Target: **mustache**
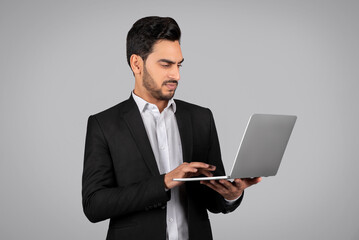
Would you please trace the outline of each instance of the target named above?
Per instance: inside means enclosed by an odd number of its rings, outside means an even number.
[[[163,86],[169,83],[173,83],[177,85],[178,87],[178,81],[176,80],[166,80],[168,81],[164,81],[162,84],[162,86]]]

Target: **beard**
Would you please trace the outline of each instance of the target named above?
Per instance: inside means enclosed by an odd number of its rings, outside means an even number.
[[[161,88],[163,85],[164,86],[168,83],[174,83],[178,85],[178,81],[174,80],[168,80],[163,82],[160,88],[159,86],[158,88],[156,83],[154,80],[148,72],[145,66],[144,65],[143,78],[142,84],[145,89],[150,93],[152,97],[158,100],[165,100],[167,101],[174,97],[175,91],[175,90],[172,91],[167,94],[165,94],[163,93]]]

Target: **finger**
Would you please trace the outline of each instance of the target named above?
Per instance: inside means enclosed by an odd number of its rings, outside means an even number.
[[[235,185],[231,182],[227,180],[221,180],[218,182],[224,186],[222,187],[224,187],[230,191],[232,191],[232,192],[237,190],[237,186]]]
[[[188,167],[190,166],[189,165],[185,166],[182,170],[186,175],[190,174],[190,176],[193,176],[204,175],[208,177],[212,177],[214,175],[209,171],[204,169],[200,169],[192,167]]]
[[[215,181],[217,180],[213,180],[209,182],[211,183],[209,184],[213,184],[212,185],[216,190],[217,192],[224,193],[222,192],[227,192],[229,189],[219,182],[224,180]]]
[[[189,167],[189,165],[185,166],[182,170],[183,172],[188,173],[197,173],[199,170],[197,168]]]
[[[250,186],[256,184],[260,182],[262,178],[260,177],[256,177],[258,178],[246,178],[242,180],[246,183],[246,184]]]
[[[242,187],[244,189],[260,182],[262,178],[258,177],[259,178],[246,178],[240,179],[238,178],[234,180],[236,186],[238,187]]]
[[[199,169],[199,173],[208,177],[212,177],[213,176],[212,172],[208,171],[209,170]]]
[[[238,187],[242,186],[244,183],[242,179],[238,178],[234,180],[235,185]]]
[[[200,181],[200,183],[216,191],[217,191],[216,187],[208,181]]]
[[[216,168],[215,166],[205,163],[201,162],[192,162],[188,164],[190,165],[189,166],[200,169],[205,169],[210,171],[214,171]]]
[[[211,182],[206,185],[208,186],[223,196],[228,198],[228,196],[234,194],[232,193],[238,192],[238,189],[233,186],[227,185],[229,182],[230,185],[231,183],[229,181],[225,180],[221,180],[219,181],[210,181]],[[227,182],[227,183],[222,182],[224,183],[222,184],[220,181],[228,181]]]
[[[220,191],[224,189],[222,188],[221,188],[219,184],[215,183],[217,182],[213,180],[209,181],[207,180],[205,181],[201,181],[201,184],[205,185],[218,192],[220,192]]]

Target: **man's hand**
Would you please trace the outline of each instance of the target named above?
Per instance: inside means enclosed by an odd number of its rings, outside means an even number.
[[[255,178],[244,178],[242,179],[238,178],[231,182],[227,180],[221,180],[217,181],[215,180],[205,181],[201,181],[201,184],[203,184],[211,188],[216,191],[220,194],[226,199],[228,200],[232,200],[236,199],[242,195],[244,189],[245,189],[251,186],[260,182],[262,178],[259,177]]]
[[[189,163],[185,162],[170,172],[166,174],[164,178],[165,186],[167,189],[171,189],[177,186],[184,184],[184,182],[177,181],[173,181],[173,178],[187,178],[200,175],[204,175],[210,177],[214,175],[210,172],[215,170],[216,168],[217,167],[201,162],[193,162]]]

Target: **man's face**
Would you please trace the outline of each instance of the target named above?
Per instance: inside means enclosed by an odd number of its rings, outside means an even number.
[[[171,99],[173,97],[179,81],[180,77],[179,69],[183,60],[183,58],[179,42],[177,41],[159,40],[153,47],[153,52],[149,54],[144,64],[143,71],[142,86],[147,93],[148,97],[158,101],[167,100]]]

